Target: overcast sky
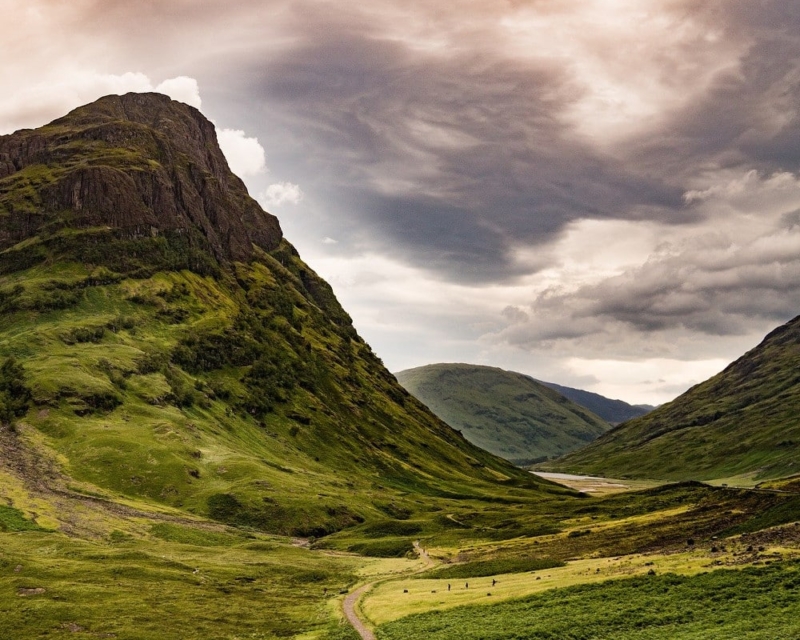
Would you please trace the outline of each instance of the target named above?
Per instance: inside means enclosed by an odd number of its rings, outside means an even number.
[[[0,0],[0,133],[41,125],[107,93],[157,90],[201,108],[216,124],[229,161],[266,209],[279,216],[285,234],[311,266],[329,281],[360,331],[392,371],[445,360],[490,364],[634,402],[662,403],[718,371],[759,341],[766,332],[800,312],[800,3],[783,0],[451,0],[447,3],[418,0],[144,0]]]

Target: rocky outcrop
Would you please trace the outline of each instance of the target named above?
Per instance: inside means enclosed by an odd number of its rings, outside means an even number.
[[[0,138],[0,251],[35,236],[47,238],[65,229],[109,228],[118,238],[131,239],[169,234],[186,236],[193,242],[202,242],[218,261],[248,261],[257,246],[269,252],[279,245],[282,235],[277,218],[265,212],[248,194],[243,182],[231,172],[217,141],[214,125],[196,109],[156,93],[132,94],[104,97],[36,130],[23,130]]]

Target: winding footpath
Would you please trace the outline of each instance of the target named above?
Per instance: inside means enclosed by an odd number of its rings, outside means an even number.
[[[348,621],[359,634],[363,640],[376,640],[376,636],[372,632],[358,616],[355,610],[356,604],[365,591],[372,587],[374,583],[369,583],[350,593],[344,600],[343,607],[345,615]]]
[[[376,640],[374,633],[368,628],[363,620],[358,615],[356,608],[359,601],[362,595],[374,586],[377,582],[373,582],[364,585],[347,595],[343,603],[343,611],[348,621],[357,632],[361,636],[362,640]],[[413,542],[415,550],[424,562],[424,566],[410,573],[418,573],[429,568],[432,563],[432,561],[427,551],[421,547],[418,541]]]

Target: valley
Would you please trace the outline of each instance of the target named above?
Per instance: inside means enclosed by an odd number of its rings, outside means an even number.
[[[156,93],[105,97],[47,125],[0,138],[0,638],[241,639],[357,640],[354,617],[378,640],[457,637],[538,639],[783,638],[800,612],[800,495],[794,467],[797,320],[776,331],[757,349],[676,401],[615,426],[528,376],[474,365],[434,365],[397,374],[404,385],[433,386],[444,400],[428,407],[402,387],[356,330],[328,284],[309,267],[228,167],[212,124],[198,111]],[[538,476],[520,467],[538,461]]]

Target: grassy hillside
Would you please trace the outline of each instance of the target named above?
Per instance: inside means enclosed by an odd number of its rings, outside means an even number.
[[[562,454],[585,445],[609,429],[610,425],[584,408],[570,401],[562,395],[525,375],[490,367],[462,364],[434,364],[404,371],[396,374],[399,381],[409,392],[429,407],[436,415],[456,429],[461,431],[466,439],[480,447],[520,465]]]
[[[584,473],[667,479],[698,479],[702,480],[750,477],[755,480],[792,475],[800,471],[800,378],[797,373],[800,360],[800,317],[768,334],[762,343],[727,367],[724,371],[649,414],[622,424],[585,449],[543,466],[550,470]]]
[[[45,127],[0,138],[4,176],[0,182],[0,274],[0,411],[6,423],[17,422],[13,446],[35,457],[50,451],[54,471],[50,484],[64,490],[73,484],[104,496],[124,496],[176,507],[224,522],[274,533],[321,536],[396,512],[407,516],[419,509],[405,497],[411,490],[432,496],[498,494],[515,485],[557,494],[559,490],[474,447],[406,393],[357,333],[327,284],[308,268],[281,235],[277,221],[258,207],[227,167],[210,124],[196,111],[160,95],[105,98]]]
[[[539,381],[544,385],[553,389],[577,404],[587,409],[610,424],[615,425],[630,419],[644,415],[655,408],[648,405],[631,405],[621,400],[611,399],[595,393],[563,386],[551,382]]]

